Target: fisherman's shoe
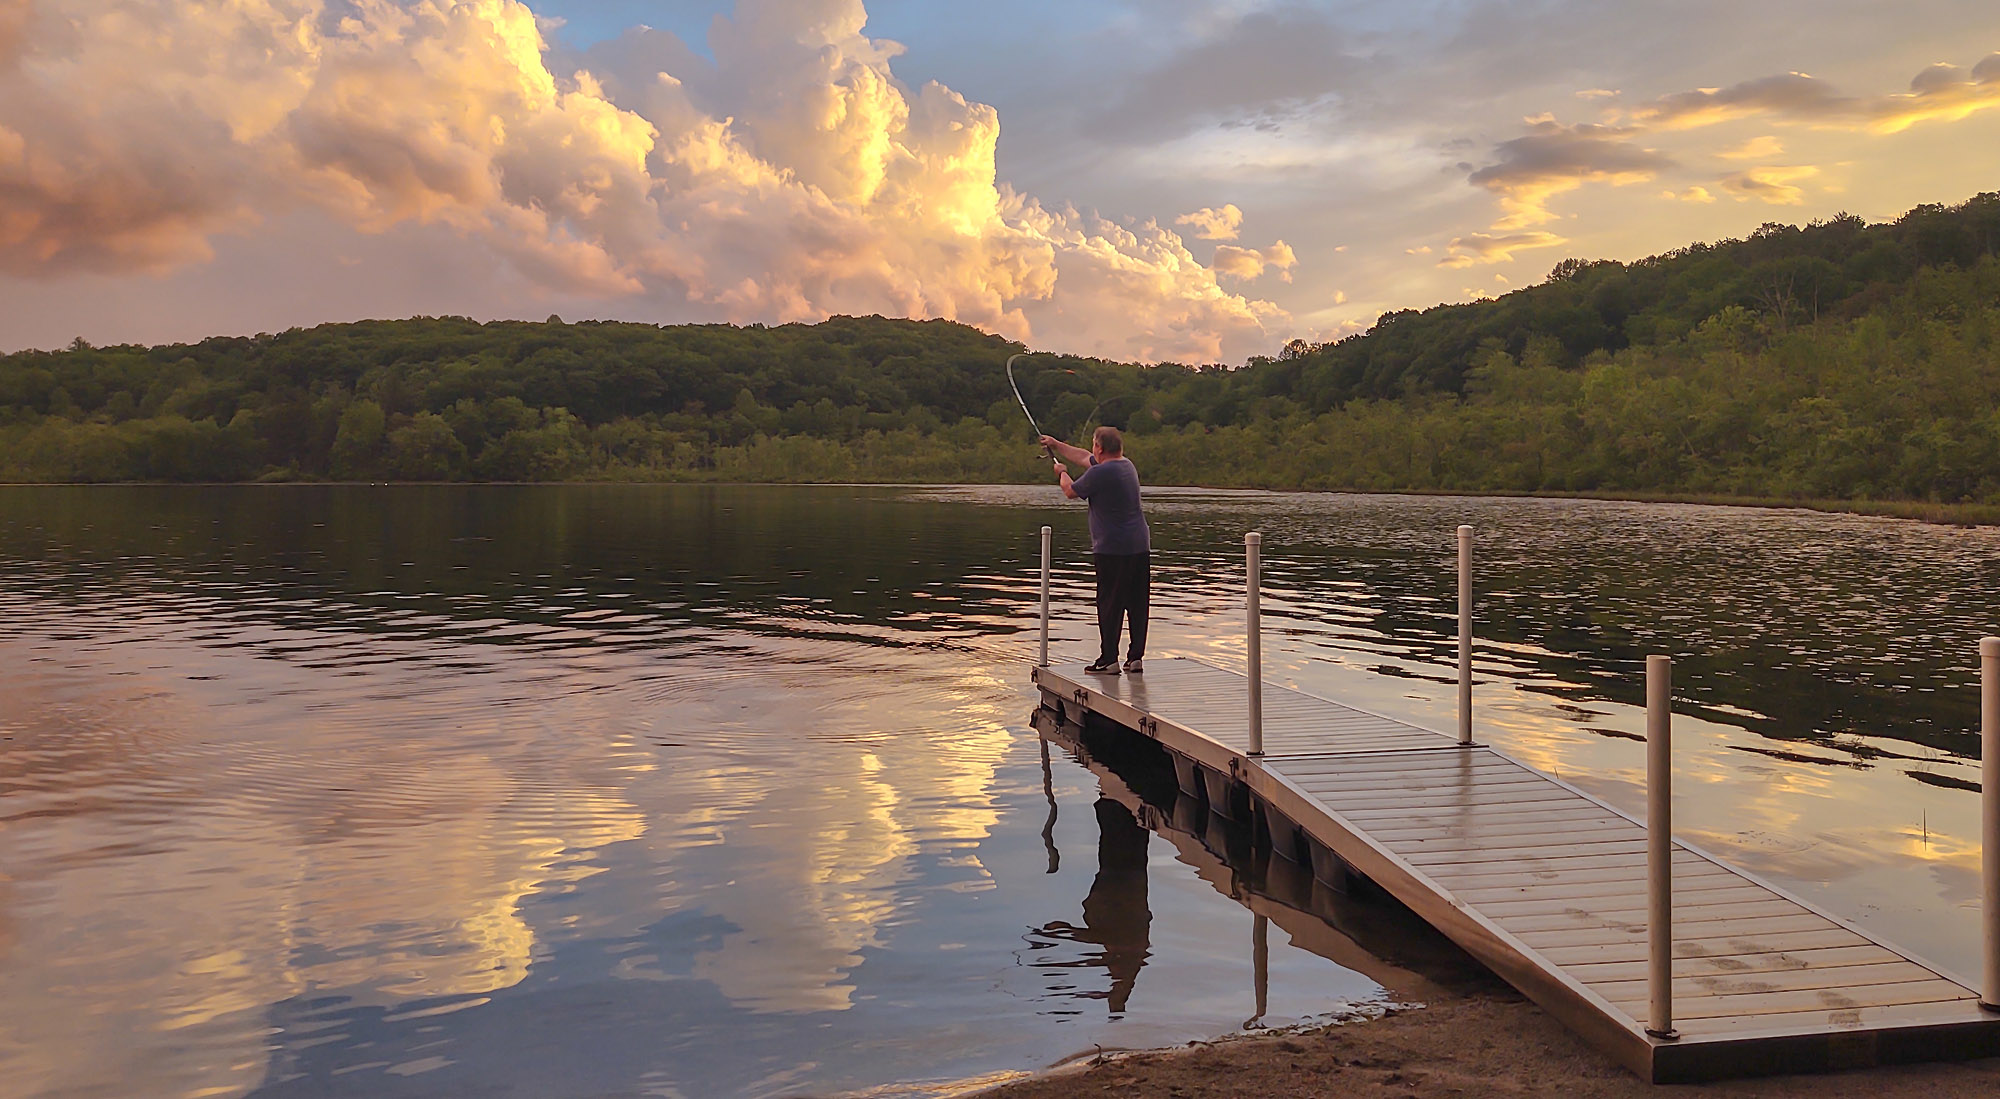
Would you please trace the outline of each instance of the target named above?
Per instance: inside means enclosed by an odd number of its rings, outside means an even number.
[[[1116,675],[1120,674],[1120,665],[1114,660],[1102,660],[1088,666],[1084,669],[1086,673],[1093,674]]]
[[[1124,672],[1132,674],[1141,674],[1143,670],[1141,659],[1135,658],[1126,661],[1123,666]]]

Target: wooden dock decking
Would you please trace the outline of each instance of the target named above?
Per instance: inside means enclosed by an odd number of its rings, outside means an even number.
[[[2000,1054],[2000,1015],[1980,1007],[1977,992],[1931,965],[1695,849],[1676,843],[1673,853],[1673,992],[1677,1039],[1648,1035],[1646,831],[1638,820],[1494,750],[1297,691],[1263,685],[1264,756],[1249,757],[1245,677],[1190,659],[1149,660],[1143,676],[1093,676],[1074,663],[1034,669],[1044,699],[1079,720],[1088,712],[1152,738],[1175,755],[1184,784],[1227,812],[1233,799],[1263,816],[1278,854],[1312,865],[1331,855],[1384,889],[1565,1024],[1648,1081],[1665,1082]]]

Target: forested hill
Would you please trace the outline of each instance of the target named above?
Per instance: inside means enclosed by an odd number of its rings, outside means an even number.
[[[1846,216],[1802,228],[1768,224],[1744,240],[1694,246],[1634,263],[1564,261],[1544,283],[1488,301],[1385,314],[1369,332],[1320,347],[1296,344],[1239,368],[1131,365],[1038,354],[1016,367],[1029,401],[1048,430],[1076,439],[1094,422],[1125,426],[1149,482],[1329,488],[1566,491],[2000,502],[2000,195],[1984,195],[1956,208],[1928,206],[1877,226]],[[350,324],[162,347],[72,348],[0,357],[0,478],[35,481],[311,479],[473,479],[1022,480],[1044,476],[1001,368],[1018,346],[959,324],[841,317],[816,325],[748,327],[418,319]]]
[[[1541,283],[1494,300],[1383,314],[1367,334],[1311,349],[1296,343],[1286,350],[1288,362],[1261,376],[1259,390],[1292,396],[1317,413],[1358,397],[1389,398],[1427,390],[1462,393],[1468,374],[1492,347],[1519,358],[1541,336],[1543,357],[1559,365],[1578,365],[1598,352],[1679,344],[1733,308],[1748,312],[1767,338],[1824,320],[1852,320],[1883,310],[1926,270],[1965,270],[2000,252],[2000,193],[1990,193],[1956,207],[1920,206],[1893,222],[1871,225],[1849,214],[1803,227],[1768,222],[1746,239],[1691,246],[1633,263],[1565,260]]]

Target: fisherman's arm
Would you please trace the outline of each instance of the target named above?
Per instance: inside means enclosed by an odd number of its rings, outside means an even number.
[[[1067,467],[1061,461],[1052,463],[1058,475],[1058,483],[1065,496],[1070,499],[1077,499],[1081,498],[1076,489]]]
[[[1040,438],[1042,446],[1056,455],[1073,463],[1088,465],[1091,458],[1090,451],[1066,443],[1051,436],[1044,435]]]

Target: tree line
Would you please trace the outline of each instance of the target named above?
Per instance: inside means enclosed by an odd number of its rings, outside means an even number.
[[[1631,263],[1563,261],[1543,283],[1488,301],[1385,314],[1368,332],[1322,346],[1295,343],[1234,369],[1214,364],[1138,365],[1038,354],[1016,367],[1025,395],[1048,430],[1074,439],[1099,422],[1125,428],[1150,482],[1394,490],[1555,491],[2000,503],[2000,193],[1952,207],[1924,206],[1880,225],[1845,215],[1801,227],[1768,223],[1745,239],[1696,245]],[[814,325],[755,326],[493,321],[443,317],[341,324],[191,344],[26,351],[0,358],[0,478],[17,481],[505,480],[1021,481],[1043,476],[1002,366],[1021,346],[956,323],[842,316]]]

